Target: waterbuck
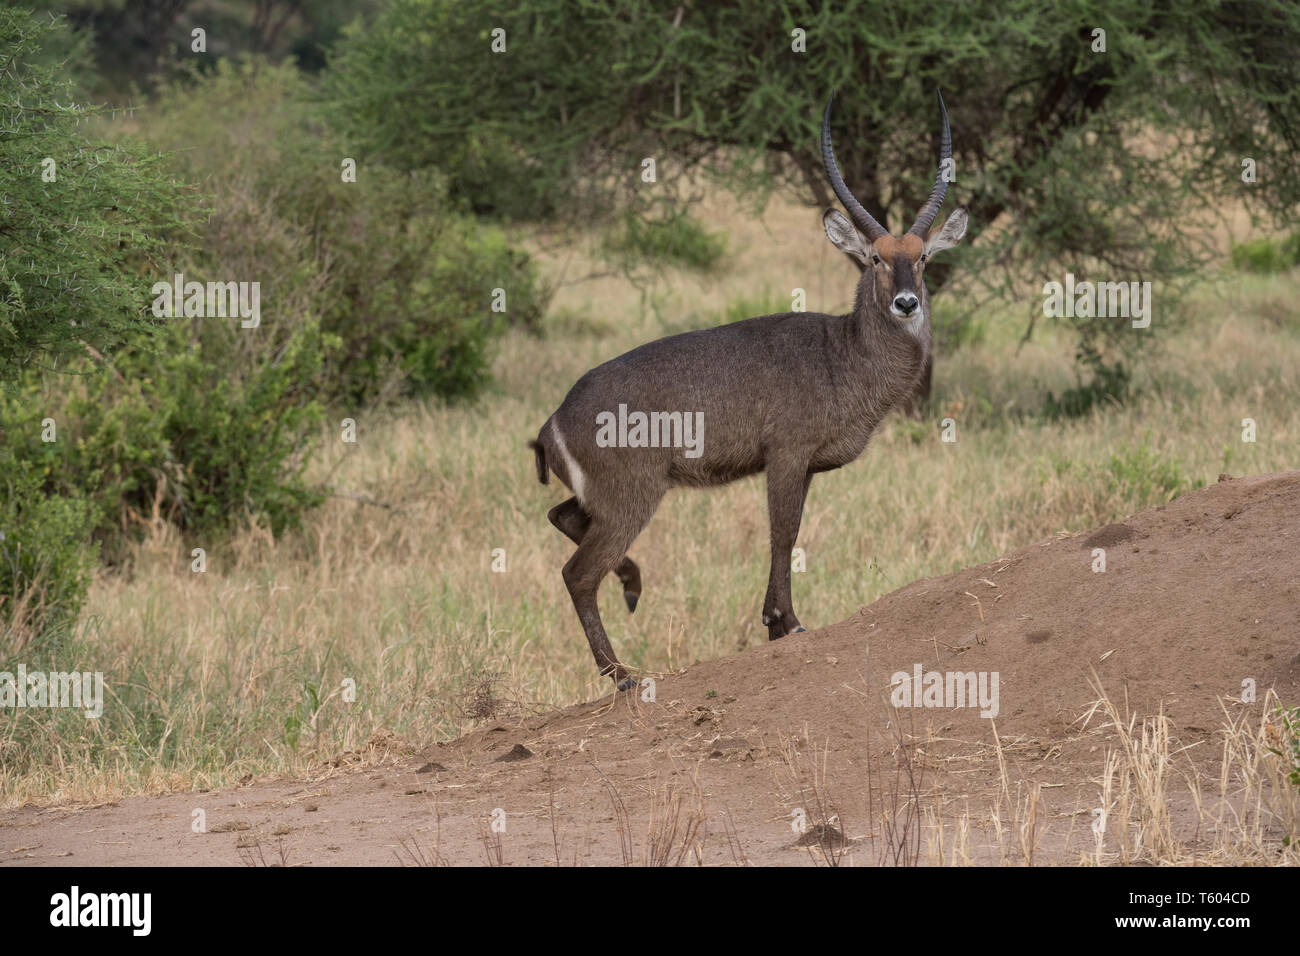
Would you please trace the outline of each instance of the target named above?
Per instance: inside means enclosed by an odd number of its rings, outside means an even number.
[[[791,605],[791,558],[810,481],[815,474],[841,467],[859,457],[884,414],[914,393],[930,353],[930,308],[922,276],[929,257],[956,244],[966,232],[967,211],[959,207],[934,235],[929,233],[945,194],[951,142],[947,112],[939,95],[942,122],[940,170],[931,193],[909,231],[894,237],[855,200],[835,162],[829,130],[833,91],[822,120],[821,149],[828,180],[853,221],[832,208],[822,220],[830,242],[863,266],[850,314],[782,313],[667,337],[642,345],[583,374],[532,442],[539,482],[546,484],[552,471],[574,494],[548,512],[550,522],[578,545],[561,572],[601,674],[611,676],[621,691],[636,684],[614,654],[598,611],[597,586],[611,570],[621,582],[629,611],[635,610],[642,588],[640,569],[627,552],[669,488],[715,486],[765,471],[770,531],[770,575],[761,615],[771,641],[803,629]]]

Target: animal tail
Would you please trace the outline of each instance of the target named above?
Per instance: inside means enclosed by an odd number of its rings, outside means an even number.
[[[537,475],[539,483],[545,485],[549,483],[549,470],[546,458],[545,448],[539,441],[533,440],[528,442],[528,446],[533,449],[535,456],[535,460]]]

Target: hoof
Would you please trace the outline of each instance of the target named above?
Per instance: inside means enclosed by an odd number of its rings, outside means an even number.
[[[638,594],[625,591],[624,596],[626,604],[630,613],[635,611],[639,600],[640,595]]]
[[[618,691],[623,692],[634,689],[637,685],[636,679],[630,676],[628,676],[617,682],[617,687]]]

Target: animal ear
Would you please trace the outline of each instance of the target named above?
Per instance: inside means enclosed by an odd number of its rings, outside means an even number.
[[[836,209],[828,209],[823,217],[823,224],[830,241],[841,251],[863,264],[867,264],[869,253],[865,240],[848,219]]]
[[[968,208],[960,205],[948,218],[942,228],[928,238],[924,251],[927,258],[938,252],[954,246],[964,237],[968,222]]]

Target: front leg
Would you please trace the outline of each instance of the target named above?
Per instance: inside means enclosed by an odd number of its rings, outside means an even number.
[[[806,463],[770,465],[767,470],[767,493],[770,528],[770,568],[768,588],[764,601],[762,621],[769,631],[769,640],[776,640],[791,632],[805,630],[800,624],[793,610],[791,592],[791,554],[799,531],[804,503],[812,475],[808,472]]]

